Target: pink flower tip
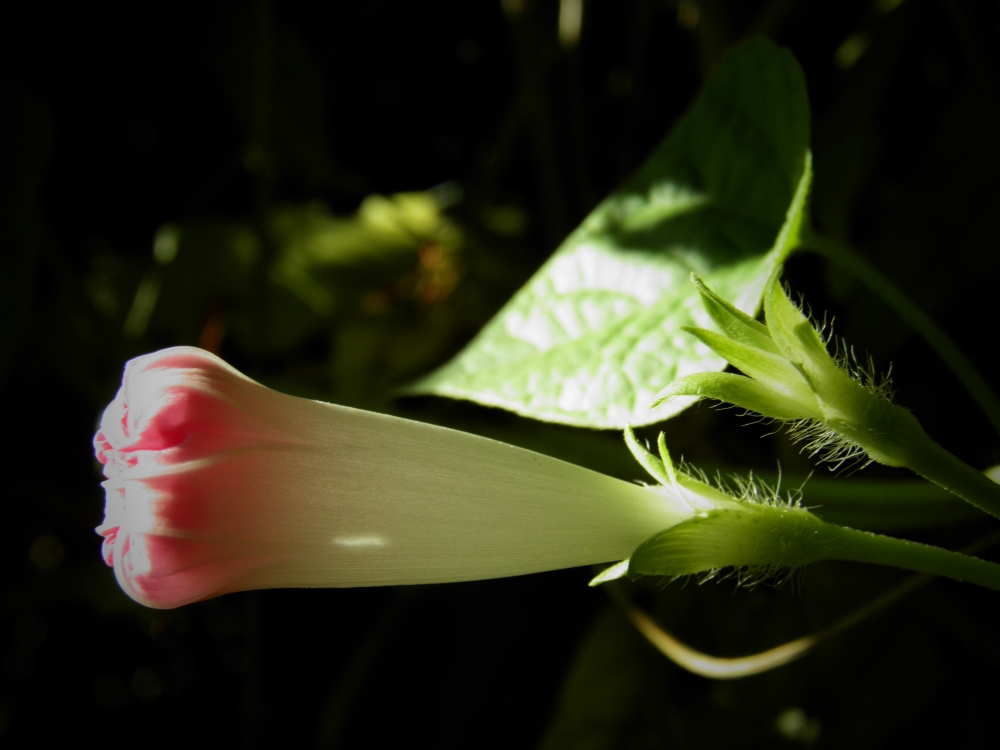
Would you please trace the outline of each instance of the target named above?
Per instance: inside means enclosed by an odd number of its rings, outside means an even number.
[[[260,474],[250,464],[267,452],[296,444],[294,438],[263,419],[268,409],[254,410],[254,405],[269,395],[287,399],[256,384],[212,354],[195,348],[178,347],[135,358],[126,365],[123,383],[114,401],[106,408],[94,444],[96,456],[104,466],[106,498],[105,522],[95,530],[104,538],[102,554],[124,590],[137,601],[156,608],[172,607],[241,588],[249,573],[282,556],[279,548],[264,543],[250,554],[249,540],[261,535],[265,514],[245,502]]]

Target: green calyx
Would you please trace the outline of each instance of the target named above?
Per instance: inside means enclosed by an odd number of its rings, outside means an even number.
[[[663,432],[658,435],[657,454],[650,452],[638,439],[630,425],[623,431],[626,444],[635,459],[659,485],[655,489],[671,501],[688,507],[691,516],[721,509],[735,510],[742,507],[741,502],[723,490],[713,486],[706,481],[675,465],[668,451]],[[593,587],[629,574],[629,560],[624,560],[604,570],[589,583]]]
[[[605,569],[590,582],[592,587],[626,576],[634,579],[643,576],[674,577],[703,574],[711,577],[726,568],[735,570],[740,583],[748,584],[822,560],[840,560],[887,565],[972,583],[1000,591],[1000,565],[963,554],[895,538],[859,531],[823,521],[801,505],[801,500],[793,495],[787,497],[753,479],[735,480],[736,492],[731,494],[724,486],[713,487],[705,477],[673,464],[662,433],[658,436],[657,455],[646,449],[629,426],[625,431],[625,442],[636,459],[661,486],[651,488],[663,495],[666,502],[688,507],[690,516],[648,538],[628,558]],[[979,477],[992,486],[992,481]]]
[[[817,536],[825,525],[807,511],[789,502],[782,502],[776,492],[763,491],[752,481],[740,484],[750,491],[737,498],[675,466],[666,447],[664,434],[660,432],[657,443],[658,456],[647,450],[628,426],[625,431],[625,442],[636,459],[667,491],[672,490],[692,507],[692,518],[661,532],[642,544],[629,559],[607,569],[590,583],[596,585],[623,576],[653,575],[676,576],[699,573],[731,566],[797,567],[822,558],[815,545]],[[765,498],[765,502],[752,501],[746,497]],[[781,525],[780,533],[775,534],[775,521]]]
[[[836,545],[836,535],[830,532],[833,528],[802,508],[785,508],[743,503],[740,508],[707,512],[662,532],[643,543],[631,556],[628,571],[630,578],[644,575],[677,576],[706,573],[729,567],[771,572],[783,568],[796,568],[828,557]]]
[[[624,432],[626,444],[635,459],[662,486],[671,489],[692,508],[693,512],[739,505],[737,501],[725,492],[675,466],[667,449],[664,433],[660,433],[657,441],[658,455],[654,455],[643,446],[629,425]]]
[[[643,575],[679,576],[734,566],[756,568],[797,567],[824,557],[822,550],[830,545],[818,536],[829,526],[793,502],[782,500],[778,493],[749,480],[738,484],[744,490],[739,498],[675,466],[667,450],[664,434],[660,433],[657,443],[659,456],[647,451],[629,426],[625,431],[625,442],[636,459],[664,488],[685,499],[692,508],[692,518],[659,533],[642,544],[629,559],[604,571],[590,585],[595,585],[627,574],[632,577]]]
[[[906,442],[923,430],[908,411],[891,403],[881,390],[849,372],[828,352],[825,341],[809,319],[791,302],[776,275],[772,277],[764,294],[765,327],[714,293],[697,278],[693,279],[705,308],[719,332],[698,328],[685,328],[744,374],[700,373],[675,381],[658,394],[652,405],[679,396],[717,399],[779,421],[799,422],[792,434],[808,442],[805,449],[839,460],[865,453],[873,460],[892,466],[906,465]]]

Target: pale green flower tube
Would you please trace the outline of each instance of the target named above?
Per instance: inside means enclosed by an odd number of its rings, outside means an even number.
[[[712,502],[679,487],[647,488],[611,478],[562,461],[480,437],[422,423],[284,395],[252,381],[214,355],[196,348],[176,347],[140,357],[127,363],[121,391],[105,412],[94,446],[105,468],[106,519],[97,531],[105,537],[104,555],[126,593],[149,607],[172,607],[233,591],[277,587],[340,587],[428,583],[502,577],[623,559],[650,535],[686,519]]]

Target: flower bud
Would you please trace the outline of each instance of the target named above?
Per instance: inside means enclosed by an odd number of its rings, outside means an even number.
[[[838,463],[863,453],[879,463],[895,466],[906,465],[913,435],[924,435],[921,427],[908,411],[889,402],[884,387],[875,387],[865,373],[850,372],[828,352],[824,340],[806,316],[790,300],[775,276],[769,283],[764,296],[766,326],[754,320],[707,288],[699,279],[693,278],[708,313],[721,332],[695,328],[685,329],[745,374],[699,373],[675,381],[658,394],[652,406],[675,396],[693,396],[724,401],[773,419],[795,423],[792,436],[807,440],[806,450],[821,454]]]
[[[692,506],[666,488],[651,489],[623,482],[546,456],[454,430],[280,394],[254,382],[208,352],[182,346],[139,357],[127,363],[121,389],[104,414],[93,444],[107,476],[105,521],[97,530],[104,538],[103,553],[123,589],[139,603],[165,609],[232,591],[279,587],[337,587],[444,582],[509,576],[621,559],[652,534],[692,516]]]

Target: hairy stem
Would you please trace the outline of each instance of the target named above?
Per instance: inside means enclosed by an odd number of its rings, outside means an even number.
[[[976,584],[1000,591],[1000,565],[968,555],[910,541],[841,527],[831,527],[834,537],[832,541],[836,548],[829,557],[833,559],[893,566],[921,573],[946,577],[954,580]]]

